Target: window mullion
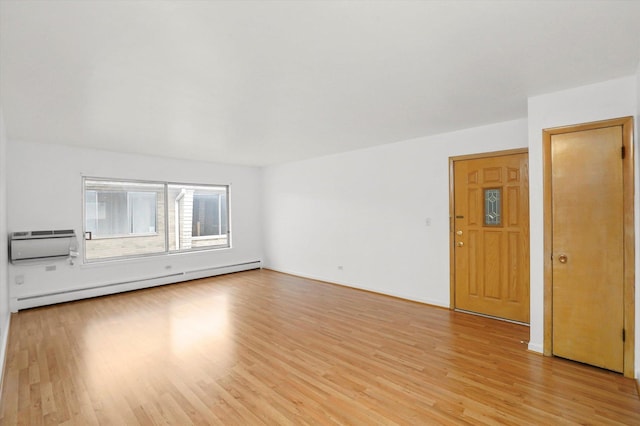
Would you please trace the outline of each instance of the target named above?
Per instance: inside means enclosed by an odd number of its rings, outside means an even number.
[[[165,249],[165,253],[168,253],[170,251],[169,242],[169,198],[168,183],[164,182],[164,227]]]

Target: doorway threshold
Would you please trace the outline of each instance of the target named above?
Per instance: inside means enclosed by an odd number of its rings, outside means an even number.
[[[457,312],[483,317],[496,320],[512,323],[529,327],[531,325],[528,323],[526,323],[509,319],[493,316],[476,312],[461,309],[455,308],[454,307],[454,311]]]

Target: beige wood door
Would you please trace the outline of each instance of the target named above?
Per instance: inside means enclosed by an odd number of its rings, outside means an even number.
[[[526,323],[529,322],[529,217],[528,190],[528,153],[519,153],[489,157],[453,161],[454,190],[453,243],[454,292],[455,308]]]
[[[552,290],[553,354],[619,372],[623,372],[624,348],[623,338],[624,318],[623,314],[624,302],[624,215],[622,143],[622,125],[553,135],[551,135],[552,267]]]

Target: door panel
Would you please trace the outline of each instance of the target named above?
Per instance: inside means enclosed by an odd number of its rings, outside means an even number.
[[[503,297],[502,292],[503,283],[502,274],[502,264],[501,260],[502,254],[502,248],[501,243],[502,239],[502,232],[490,231],[484,231],[484,245],[483,249],[484,255],[484,297],[500,300]]]
[[[453,264],[454,270],[454,304],[456,308],[522,322],[529,323],[529,310],[528,167],[528,155],[523,153],[454,161],[454,220],[453,224],[454,240]]]
[[[522,259],[521,249],[523,242],[520,232],[508,232],[508,245],[509,243],[508,251],[510,254],[507,260],[509,261],[508,270],[508,297],[510,301],[517,301],[524,297],[522,286],[519,285],[519,267],[520,263],[519,259]]]
[[[552,235],[552,292],[553,354],[619,372],[623,372],[624,344],[622,339],[624,296],[623,292],[624,274],[624,224],[623,163],[621,155],[622,137],[622,125],[553,135],[551,139]]]

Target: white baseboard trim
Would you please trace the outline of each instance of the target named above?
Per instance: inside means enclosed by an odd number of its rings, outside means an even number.
[[[544,353],[543,346],[542,344],[532,343],[530,342],[528,345],[528,350],[533,352]]]
[[[384,291],[385,292],[369,287],[358,285],[351,283],[338,281],[316,276],[301,273],[294,271],[267,266],[263,266],[263,268],[278,272],[314,280],[351,288],[393,297],[401,299],[449,309],[449,304],[439,300],[422,298],[418,298],[400,293]]]
[[[4,382],[4,377],[6,358],[8,347],[8,340],[10,327],[11,315],[10,313],[7,317],[6,325],[2,331],[0,346],[0,395],[2,395],[3,386]]]
[[[11,307],[13,312],[24,309],[90,298],[170,284],[197,279],[261,268],[261,260],[242,263],[187,271],[126,281],[104,283],[97,285],[80,288],[74,288],[64,289],[53,292],[19,296],[11,299]]]

